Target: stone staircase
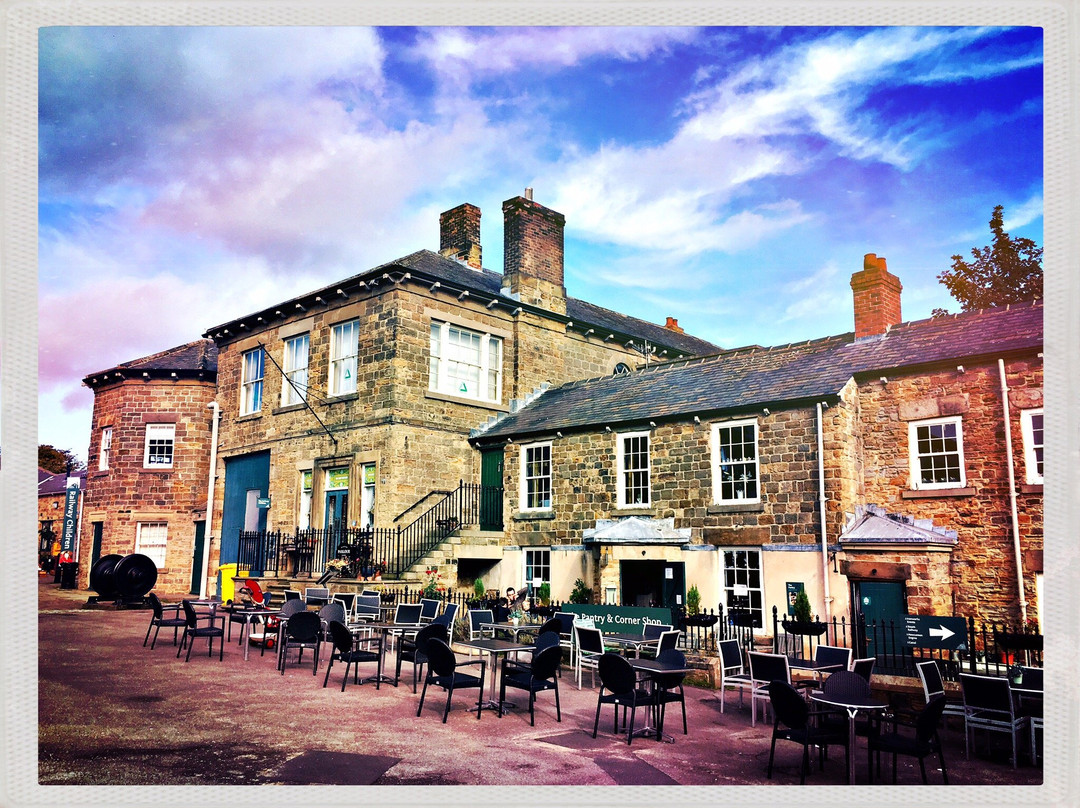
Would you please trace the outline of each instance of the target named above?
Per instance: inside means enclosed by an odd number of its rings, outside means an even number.
[[[502,557],[501,543],[504,535],[503,531],[484,531],[474,528],[463,528],[453,533],[414,564],[398,578],[392,580],[412,586],[421,584],[426,581],[426,570],[431,568],[438,569],[443,582],[454,582],[457,577],[456,561],[460,558],[489,558],[494,561]]]

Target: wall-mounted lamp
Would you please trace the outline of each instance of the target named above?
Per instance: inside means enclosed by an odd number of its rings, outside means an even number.
[[[837,552],[833,551],[829,556],[829,559],[832,563],[834,573],[838,573],[839,571],[837,567]]]

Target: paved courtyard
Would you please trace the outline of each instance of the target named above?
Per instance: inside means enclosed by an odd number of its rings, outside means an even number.
[[[611,707],[604,707],[598,738],[590,737],[598,692],[587,684],[579,692],[568,669],[561,680],[562,722],[556,723],[552,693],[539,695],[535,727],[529,727],[528,710],[518,709],[501,718],[485,711],[479,721],[466,709],[475,699],[475,690],[458,693],[446,725],[440,721],[445,694],[431,689],[421,717],[415,717],[419,696],[411,693],[411,678],[398,687],[350,684],[340,692],[342,665],[335,665],[328,688],[322,689],[324,667],[313,677],[310,664],[289,663],[284,676],[277,673],[272,652],[261,658],[256,648],[246,662],[234,635],[223,662],[207,657],[205,641],[198,643],[189,663],[176,658],[171,633],[163,631],[154,650],[142,647],[150,611],[84,608],[88,592],[61,590],[50,580],[39,585],[39,782],[43,785],[166,785],[170,784],[287,785],[649,785],[726,786],[771,783],[765,777],[771,728],[765,721],[751,727],[749,707],[739,708],[737,695],[730,693],[724,714],[714,690],[686,688],[689,735],[682,735],[677,706],[664,729],[674,732],[674,744],[636,738],[631,746],[611,731]],[[978,754],[965,761],[962,727],[954,721],[945,734],[950,784],[963,785],[1040,785],[1044,774],[1024,756],[1016,771],[1009,766],[1005,744],[979,737]],[[794,744],[780,742],[771,785],[798,785],[799,748]],[[815,761],[808,783],[839,786],[844,778],[843,751],[836,749],[820,772]],[[900,784],[920,784],[916,763],[900,759]],[[866,783],[866,758],[864,745],[858,755],[858,781]],[[941,774],[931,758],[930,782],[941,783]],[[1018,799],[1031,804],[1042,789],[1034,789]]]

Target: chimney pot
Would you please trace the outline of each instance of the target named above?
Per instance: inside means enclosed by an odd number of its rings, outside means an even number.
[[[529,187],[525,187],[524,198],[530,201],[534,200],[533,199],[533,188]]]
[[[668,316],[666,319],[665,329],[673,331],[677,333],[685,333],[683,329],[678,325],[678,321],[676,318]]]

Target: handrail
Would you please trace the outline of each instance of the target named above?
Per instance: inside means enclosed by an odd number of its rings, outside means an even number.
[[[435,495],[441,495],[445,496],[453,492],[449,490],[441,490],[437,489],[428,492],[419,499],[407,507],[401,512],[393,518],[392,522],[396,523],[403,516],[410,511],[416,508],[427,499]]]

